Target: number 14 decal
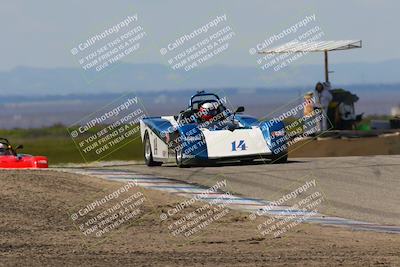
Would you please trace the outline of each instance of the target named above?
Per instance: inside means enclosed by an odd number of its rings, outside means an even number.
[[[240,140],[238,143],[235,141],[234,141],[231,143],[232,147],[232,151],[245,150],[246,150],[247,146],[246,148],[246,144],[244,140]]]

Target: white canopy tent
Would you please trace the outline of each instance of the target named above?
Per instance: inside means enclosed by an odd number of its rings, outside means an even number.
[[[259,54],[263,54],[286,53],[291,53],[314,52],[324,52],[325,58],[325,79],[328,83],[329,79],[328,62],[328,51],[347,50],[347,49],[360,48],[362,47],[362,40],[340,40],[338,41],[330,41],[308,42],[290,42],[277,47],[258,52]]]

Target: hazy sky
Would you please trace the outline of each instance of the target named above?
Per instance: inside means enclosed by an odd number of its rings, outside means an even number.
[[[255,59],[249,55],[249,49],[272,34],[279,32],[308,15],[316,14],[316,24],[322,28],[325,34],[324,40],[349,39],[363,39],[363,48],[350,51],[336,52],[331,58],[331,62],[373,62],[391,59],[400,59],[400,50],[398,46],[400,39],[398,28],[400,24],[400,1],[396,0],[310,1],[291,0],[267,1],[236,1],[230,0],[222,1],[177,1],[169,0],[157,1],[145,0],[141,1],[77,0],[60,1],[48,0],[30,1],[15,0],[9,1],[1,0],[0,17],[1,33],[0,70],[9,70],[17,66],[51,67],[77,67],[77,63],[70,53],[72,47],[83,40],[120,21],[128,15],[138,14],[140,23],[148,34],[139,52],[123,60],[128,62],[167,64],[165,58],[160,55],[159,49],[186,32],[190,32],[216,16],[226,14],[228,18],[227,24],[237,33],[227,52],[206,64],[224,64],[238,66],[250,66],[255,64]],[[297,63],[322,63],[322,55],[313,54],[303,59]]]

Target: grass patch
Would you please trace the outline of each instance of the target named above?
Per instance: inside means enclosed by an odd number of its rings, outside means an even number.
[[[51,127],[35,129],[24,129],[0,130],[0,137],[6,138],[15,146],[19,144],[24,144],[24,149],[19,151],[21,153],[46,156],[49,158],[50,164],[67,163],[85,163],[85,162],[78,149],[69,135],[66,127],[61,125],[56,125]],[[101,161],[126,160],[143,160],[143,148],[140,138],[136,138],[136,139],[120,149],[115,151]]]

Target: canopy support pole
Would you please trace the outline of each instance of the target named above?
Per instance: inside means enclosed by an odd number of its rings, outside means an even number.
[[[325,81],[328,82],[329,82],[329,77],[328,62],[328,51],[326,50],[324,51],[325,63]]]

